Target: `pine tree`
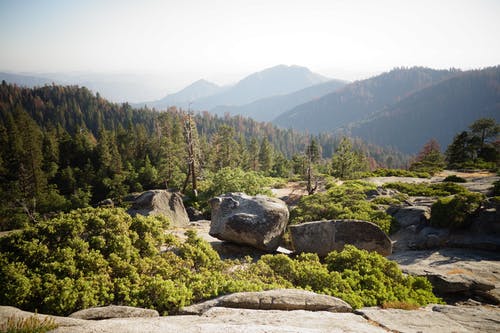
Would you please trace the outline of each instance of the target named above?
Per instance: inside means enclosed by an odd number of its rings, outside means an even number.
[[[251,170],[256,171],[260,170],[259,169],[259,157],[260,151],[259,144],[257,139],[254,135],[251,139],[248,151],[249,155],[250,166]]]
[[[339,145],[335,151],[335,153],[332,158],[332,175],[339,178],[344,179],[348,179],[353,177],[356,172],[368,170],[367,169],[366,161],[362,155],[358,153],[353,150],[351,141],[347,137],[341,138],[341,140]]]
[[[259,153],[259,158],[260,170],[268,174],[272,170],[273,162],[273,150],[267,138],[264,138],[261,143]]]

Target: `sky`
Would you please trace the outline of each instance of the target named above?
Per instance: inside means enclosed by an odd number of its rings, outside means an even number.
[[[361,79],[399,66],[425,66],[435,68],[480,68],[500,64],[500,0],[368,0],[364,1],[308,0],[136,0],[0,0],[0,71],[40,73],[57,72],[120,73],[155,76],[166,91],[175,91],[200,78],[204,78],[219,84],[230,84],[251,73],[280,64],[305,66],[314,71],[330,77],[351,80]]]

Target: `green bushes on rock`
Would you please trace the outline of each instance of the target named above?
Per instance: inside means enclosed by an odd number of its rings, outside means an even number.
[[[455,183],[450,182],[436,183],[419,183],[415,184],[409,183],[396,182],[392,183],[387,183],[382,187],[399,190],[397,191],[407,194],[411,196],[446,196],[461,193],[465,193],[469,191],[464,187]]]
[[[294,224],[312,221],[336,219],[355,219],[368,221],[377,224],[384,232],[389,233],[392,221],[392,217],[383,211],[379,210],[376,204],[366,200],[366,192],[371,189],[375,189],[374,185],[357,181],[349,181],[341,185],[332,185],[326,192],[302,197],[297,206],[290,213],[290,223]]]
[[[430,222],[432,226],[440,227],[455,228],[453,229],[465,227],[470,223],[470,217],[480,208],[483,201],[485,199],[483,194],[477,193],[469,192],[467,193],[461,193],[451,196],[441,198],[432,205]]]
[[[432,294],[432,286],[425,278],[408,276],[403,275],[397,264],[376,253],[358,249],[351,245],[346,245],[342,252],[331,252],[325,259],[325,263],[321,262],[316,254],[300,254],[297,258],[292,259],[284,255],[267,255],[262,257],[258,264],[265,264],[278,276],[290,282],[296,287],[338,297],[349,303],[355,308],[370,306],[381,305],[386,302],[399,301],[417,305],[439,302],[441,301]]]
[[[84,308],[114,304],[154,308],[162,314],[175,313],[180,307],[228,293],[243,291],[257,291],[276,288],[301,288],[342,298],[355,307],[378,305],[390,301],[410,302],[422,305],[438,301],[431,292],[430,286],[426,280],[404,276],[395,264],[375,253],[370,253],[347,246],[344,251],[330,254],[325,262],[320,262],[316,254],[303,254],[294,259],[281,255],[267,255],[253,263],[250,257],[245,260],[222,260],[209,244],[201,239],[193,232],[186,232],[187,240],[181,243],[175,236],[163,234],[166,220],[156,217],[131,217],[121,208],[86,208],[59,215],[51,219],[41,221],[33,227],[0,238],[0,304],[15,306],[25,310],[58,315],[65,315]],[[165,252],[160,252],[160,246],[167,247]]]
[[[421,172],[413,171],[402,169],[395,169],[379,168],[373,171],[369,172],[367,172],[362,174],[362,177],[406,177],[425,178],[429,178],[432,176],[428,173],[426,172]]]
[[[456,175],[450,175],[443,179],[443,182],[448,182],[461,183],[465,183],[467,182],[466,179],[463,178]]]

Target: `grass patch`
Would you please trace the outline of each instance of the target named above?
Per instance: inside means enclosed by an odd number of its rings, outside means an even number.
[[[58,326],[53,318],[47,317],[40,319],[36,314],[27,318],[9,317],[5,323],[0,323],[0,333],[44,333],[57,328]]]

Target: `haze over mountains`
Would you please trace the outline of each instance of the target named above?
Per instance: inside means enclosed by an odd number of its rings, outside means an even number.
[[[226,112],[234,114],[239,113],[231,108],[251,103],[263,98],[291,93],[318,84],[328,81],[328,78],[312,72],[306,67],[278,65],[249,75],[230,87],[220,87],[208,81],[202,80],[196,82],[176,93],[167,95],[160,100],[156,101],[141,103],[137,103],[137,105],[145,105],[161,109],[165,109],[172,105],[186,108],[188,104],[193,109],[200,111],[205,110],[213,111],[220,114]],[[223,107],[223,112],[216,111],[216,107]],[[265,120],[258,117],[253,117],[257,120]],[[249,112],[248,116],[253,116],[253,112]],[[266,117],[271,120],[274,117]]]
[[[134,102],[152,99],[162,94],[164,90],[163,78],[161,76],[112,73],[95,73],[79,72],[57,73],[26,73],[0,72],[0,81],[5,80],[6,82],[16,84],[20,86],[30,87],[41,86],[54,83],[60,85],[77,85],[86,87],[106,98],[114,102]]]
[[[319,99],[302,104],[282,114],[273,121],[277,125],[316,133],[338,131],[348,135],[356,136],[380,145],[391,145],[407,153],[416,153],[430,138],[436,138],[444,148],[449,144],[456,133],[466,129],[469,124],[480,117],[490,117],[500,121],[500,66],[482,70],[462,72],[457,70],[435,70],[417,67],[396,69],[369,79],[353,83],[335,92],[326,95]]]
[[[471,71],[449,70],[437,70],[421,67],[397,68],[368,79],[351,83],[326,77],[312,72],[305,67],[279,65],[247,76],[232,86],[221,86],[205,80],[198,80],[176,93],[168,95],[157,101],[134,104],[164,110],[171,106],[198,111],[207,111],[220,115],[240,115],[260,121],[271,121],[280,127],[291,128],[314,134],[325,132],[333,132],[355,136],[379,145],[391,146],[407,153],[415,153],[431,138],[436,138],[444,150],[456,133],[466,129],[469,124],[481,117],[491,117],[500,122],[500,66]],[[7,73],[0,73],[0,79],[27,86],[50,84],[50,79],[29,76],[18,76]],[[86,86],[96,91],[96,83],[91,82]]]

